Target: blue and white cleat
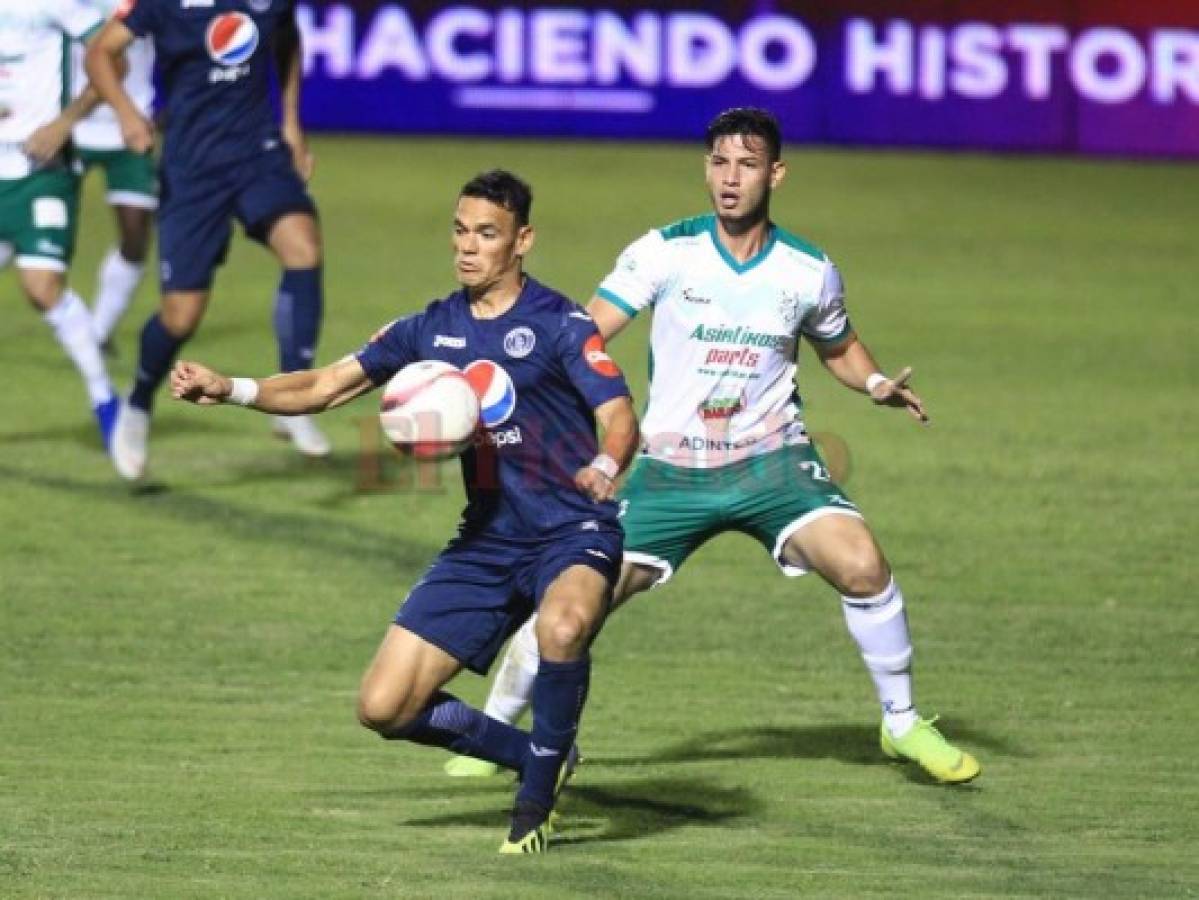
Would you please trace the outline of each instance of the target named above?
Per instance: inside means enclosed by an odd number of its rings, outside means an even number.
[[[94,406],[93,411],[102,439],[103,445],[106,451],[110,449],[116,421],[121,405],[121,398],[115,395],[108,400]]]

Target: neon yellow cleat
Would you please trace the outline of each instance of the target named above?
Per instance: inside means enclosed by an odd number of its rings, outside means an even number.
[[[972,755],[957,748],[948,742],[934,726],[937,717],[927,720],[921,719],[901,738],[894,738],[884,724],[881,728],[881,749],[889,758],[915,761],[939,783],[952,784],[969,782],[980,774],[982,768]]]
[[[511,834],[508,839],[504,841],[499,850],[500,854],[508,855],[519,854],[542,854],[548,852],[549,844],[549,838],[552,828],[548,818],[539,825],[530,829],[515,841]]]
[[[552,809],[547,812],[534,804],[518,800],[513,811],[512,824],[508,838],[502,843],[499,852],[506,855],[521,854],[536,854],[548,852],[551,836],[560,821],[560,814]],[[555,805],[564,787],[574,774],[582,758],[577,744],[571,746],[564,762],[559,770],[555,786],[554,799]]]
[[[444,772],[451,777],[489,777],[499,774],[501,768],[494,763],[467,756],[455,755],[444,764]]]

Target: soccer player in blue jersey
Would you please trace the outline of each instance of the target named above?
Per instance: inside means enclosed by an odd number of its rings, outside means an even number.
[[[161,156],[161,202],[158,221],[162,303],[142,331],[136,380],[116,422],[111,451],[118,473],[131,481],[145,476],[151,409],[155,391],[167,376],[177,352],[198,326],[209,299],[214,273],[226,256],[234,217],[250,237],[268,246],[284,268],[274,310],[282,371],[306,370],[313,365],[322,311],[322,250],[315,206],[304,184],[313,167],[299,120],[300,44],[292,0],[196,0],[126,0],[91,46],[85,62],[89,78],[99,94],[116,112],[126,144],[135,152],[147,152],[153,144],[153,127],[127,93],[119,73],[122,54],[137,37],[151,37],[163,79],[165,140]],[[328,455],[329,442],[308,417],[277,417],[275,426],[308,456]],[[283,125],[277,124],[270,97],[271,67],[278,69]]]
[[[602,625],[620,565],[623,543],[612,483],[634,454],[639,431],[623,375],[609,357],[592,318],[559,294],[522,273],[522,260],[533,244],[530,189],[512,174],[496,170],[472,180],[461,190],[454,221],[455,266],[462,289],[385,328],[358,353],[323,368],[257,380],[224,377],[196,363],[178,362],[170,380],[173,396],[204,405],[233,402],[278,415],[313,413],[339,406],[387,381],[396,371],[417,360],[442,360],[460,367],[483,366],[503,382],[508,401],[485,409],[479,440],[461,459],[468,501],[459,531],[408,594],[363,680],[357,705],[360,721],[384,737],[443,747],[517,771],[521,779],[504,853],[544,852],[548,844],[550,814],[558,789],[577,761],[575,738],[590,679],[589,645]],[[535,712],[530,733],[492,719],[441,690],[463,667],[485,674],[502,644],[536,607],[539,612],[536,636],[541,658],[533,689]],[[604,430],[602,450],[594,437],[596,419]]]

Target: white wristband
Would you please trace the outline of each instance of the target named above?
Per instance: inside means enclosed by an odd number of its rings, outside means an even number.
[[[588,465],[592,468],[596,469],[606,476],[610,481],[615,480],[620,471],[619,463],[609,455],[605,453],[599,453]]]
[[[249,406],[255,402],[259,392],[259,386],[257,380],[250,378],[235,378],[231,379],[231,389],[226,401],[242,406]]]
[[[879,372],[874,372],[867,377],[865,384],[867,393],[873,394],[875,387],[882,383],[891,380],[886,376]]]

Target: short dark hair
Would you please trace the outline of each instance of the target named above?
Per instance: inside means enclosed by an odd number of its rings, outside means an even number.
[[[780,127],[776,118],[767,110],[755,107],[739,107],[723,111],[711,121],[706,132],[706,147],[711,152],[719,138],[734,135],[751,135],[759,138],[765,142],[771,161],[777,161],[781,158],[782,143]]]
[[[460,197],[470,197],[484,199],[513,213],[519,228],[528,225],[533,198],[530,186],[515,174],[501,169],[493,169],[476,176],[465,184],[460,192]]]

